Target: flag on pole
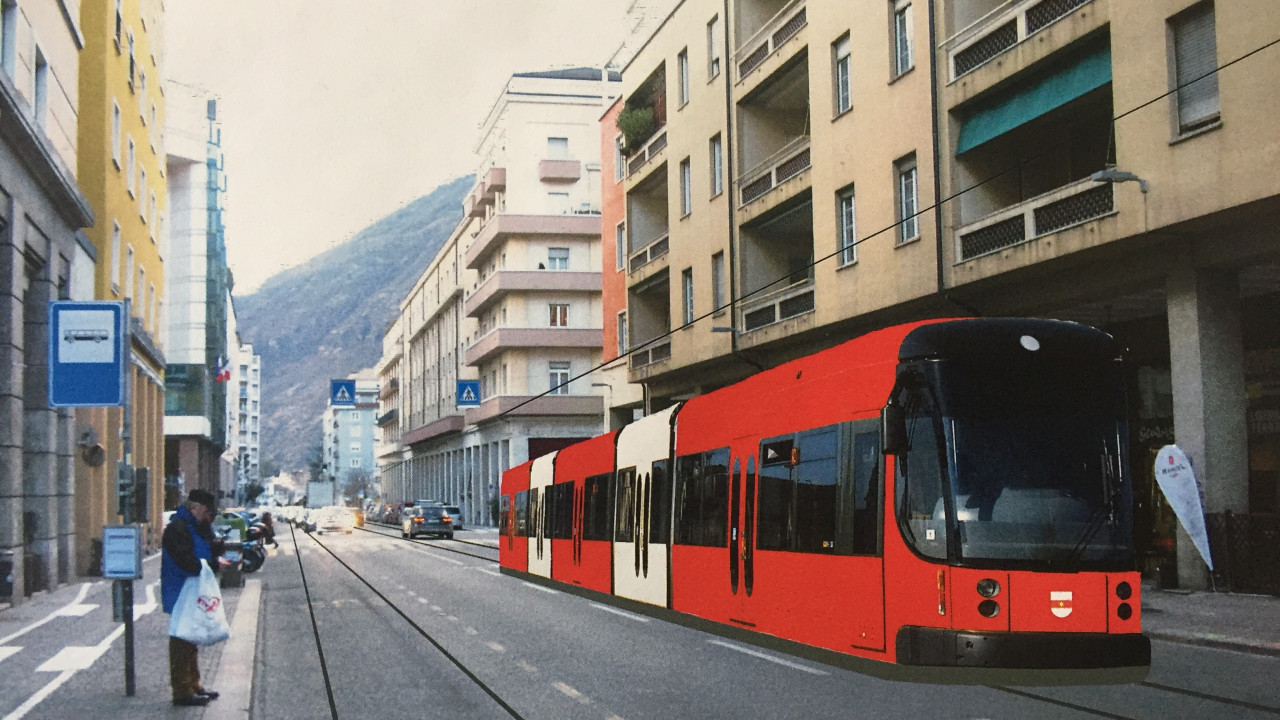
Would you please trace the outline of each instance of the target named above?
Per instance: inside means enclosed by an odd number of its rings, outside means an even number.
[[[229,366],[225,357],[220,355],[217,361],[217,365],[215,371],[215,382],[225,382],[231,380],[231,374]]]

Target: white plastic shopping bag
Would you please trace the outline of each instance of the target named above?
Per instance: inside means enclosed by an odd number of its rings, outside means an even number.
[[[227,640],[230,633],[218,581],[208,563],[201,559],[201,574],[185,581],[171,616],[169,635],[199,645],[211,645]]]

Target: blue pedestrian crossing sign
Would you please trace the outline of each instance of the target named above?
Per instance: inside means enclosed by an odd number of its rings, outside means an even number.
[[[477,380],[459,380],[457,383],[457,406],[462,407],[477,407],[481,405],[480,392],[480,382]]]
[[[125,315],[123,302],[100,302],[54,301],[49,304],[49,363],[48,386],[50,407],[93,407],[122,406],[124,399],[125,338],[124,329]]]
[[[356,406],[356,401],[355,380],[331,380],[330,406]]]

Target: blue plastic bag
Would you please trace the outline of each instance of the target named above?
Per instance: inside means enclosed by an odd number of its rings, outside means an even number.
[[[174,607],[169,626],[169,635],[199,645],[212,645],[229,639],[230,629],[225,615],[219,583],[208,563],[202,559],[200,575],[186,579]]]

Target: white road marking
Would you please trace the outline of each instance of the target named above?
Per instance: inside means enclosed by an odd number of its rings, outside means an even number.
[[[455,616],[451,615],[447,615],[447,619],[452,622],[458,622],[459,618]]]
[[[486,642],[486,645],[491,649],[497,652],[501,653],[506,651],[503,646],[495,642]]]
[[[23,646],[0,646],[0,662],[22,650]]]
[[[29,625],[11,634],[0,639],[0,646],[43,625],[60,616],[65,609],[74,606],[80,605],[91,588],[96,586],[102,582],[100,581],[92,583],[84,583],[82,584],[75,600],[67,605],[52,612],[44,618]]]
[[[438,606],[432,605],[431,608],[434,612],[441,613],[443,612],[442,608]]]
[[[539,672],[537,668],[531,664],[524,660],[518,660],[517,665],[522,669],[531,674],[536,674]]]
[[[66,606],[57,611],[59,616],[77,617],[82,617],[98,607],[100,607],[96,604],[75,604]]]
[[[472,627],[467,627],[463,630],[469,635],[477,635],[478,631]]]
[[[63,671],[55,678],[26,700],[17,708],[3,718],[3,720],[20,720],[29,712],[76,674],[77,670],[69,669]],[[124,634],[124,626],[122,623],[93,649],[98,650],[97,657],[99,657],[109,649],[112,643]]]
[[[567,697],[575,700],[584,705],[591,704],[591,700],[580,692],[568,685],[562,682],[555,682],[551,685]]]
[[[67,646],[36,668],[36,672],[54,672],[77,671],[89,668],[109,648],[102,646]]]
[[[778,664],[815,675],[827,675],[830,673],[793,662],[731,643],[718,640],[709,640],[709,644],[713,644],[733,650]]]
[[[419,597],[418,596],[417,601],[422,604],[426,604],[429,602],[427,598]]]
[[[411,549],[427,557],[460,566],[465,566],[464,562],[451,558],[445,557],[421,548],[417,546],[411,547]]]
[[[500,572],[486,567],[477,566],[474,568],[482,572],[491,575],[495,577],[502,577],[502,574]]]
[[[158,606],[155,597],[155,588],[159,585],[160,581],[158,580],[146,586],[144,592],[146,600],[143,604],[134,606],[134,619],[136,620],[156,610]]]
[[[597,603],[591,603],[592,607],[624,617],[638,622],[647,623],[651,620],[645,617],[605,605]]]
[[[529,587],[551,594],[560,594],[559,591],[554,590],[550,588],[530,582],[524,582],[523,584]]]

